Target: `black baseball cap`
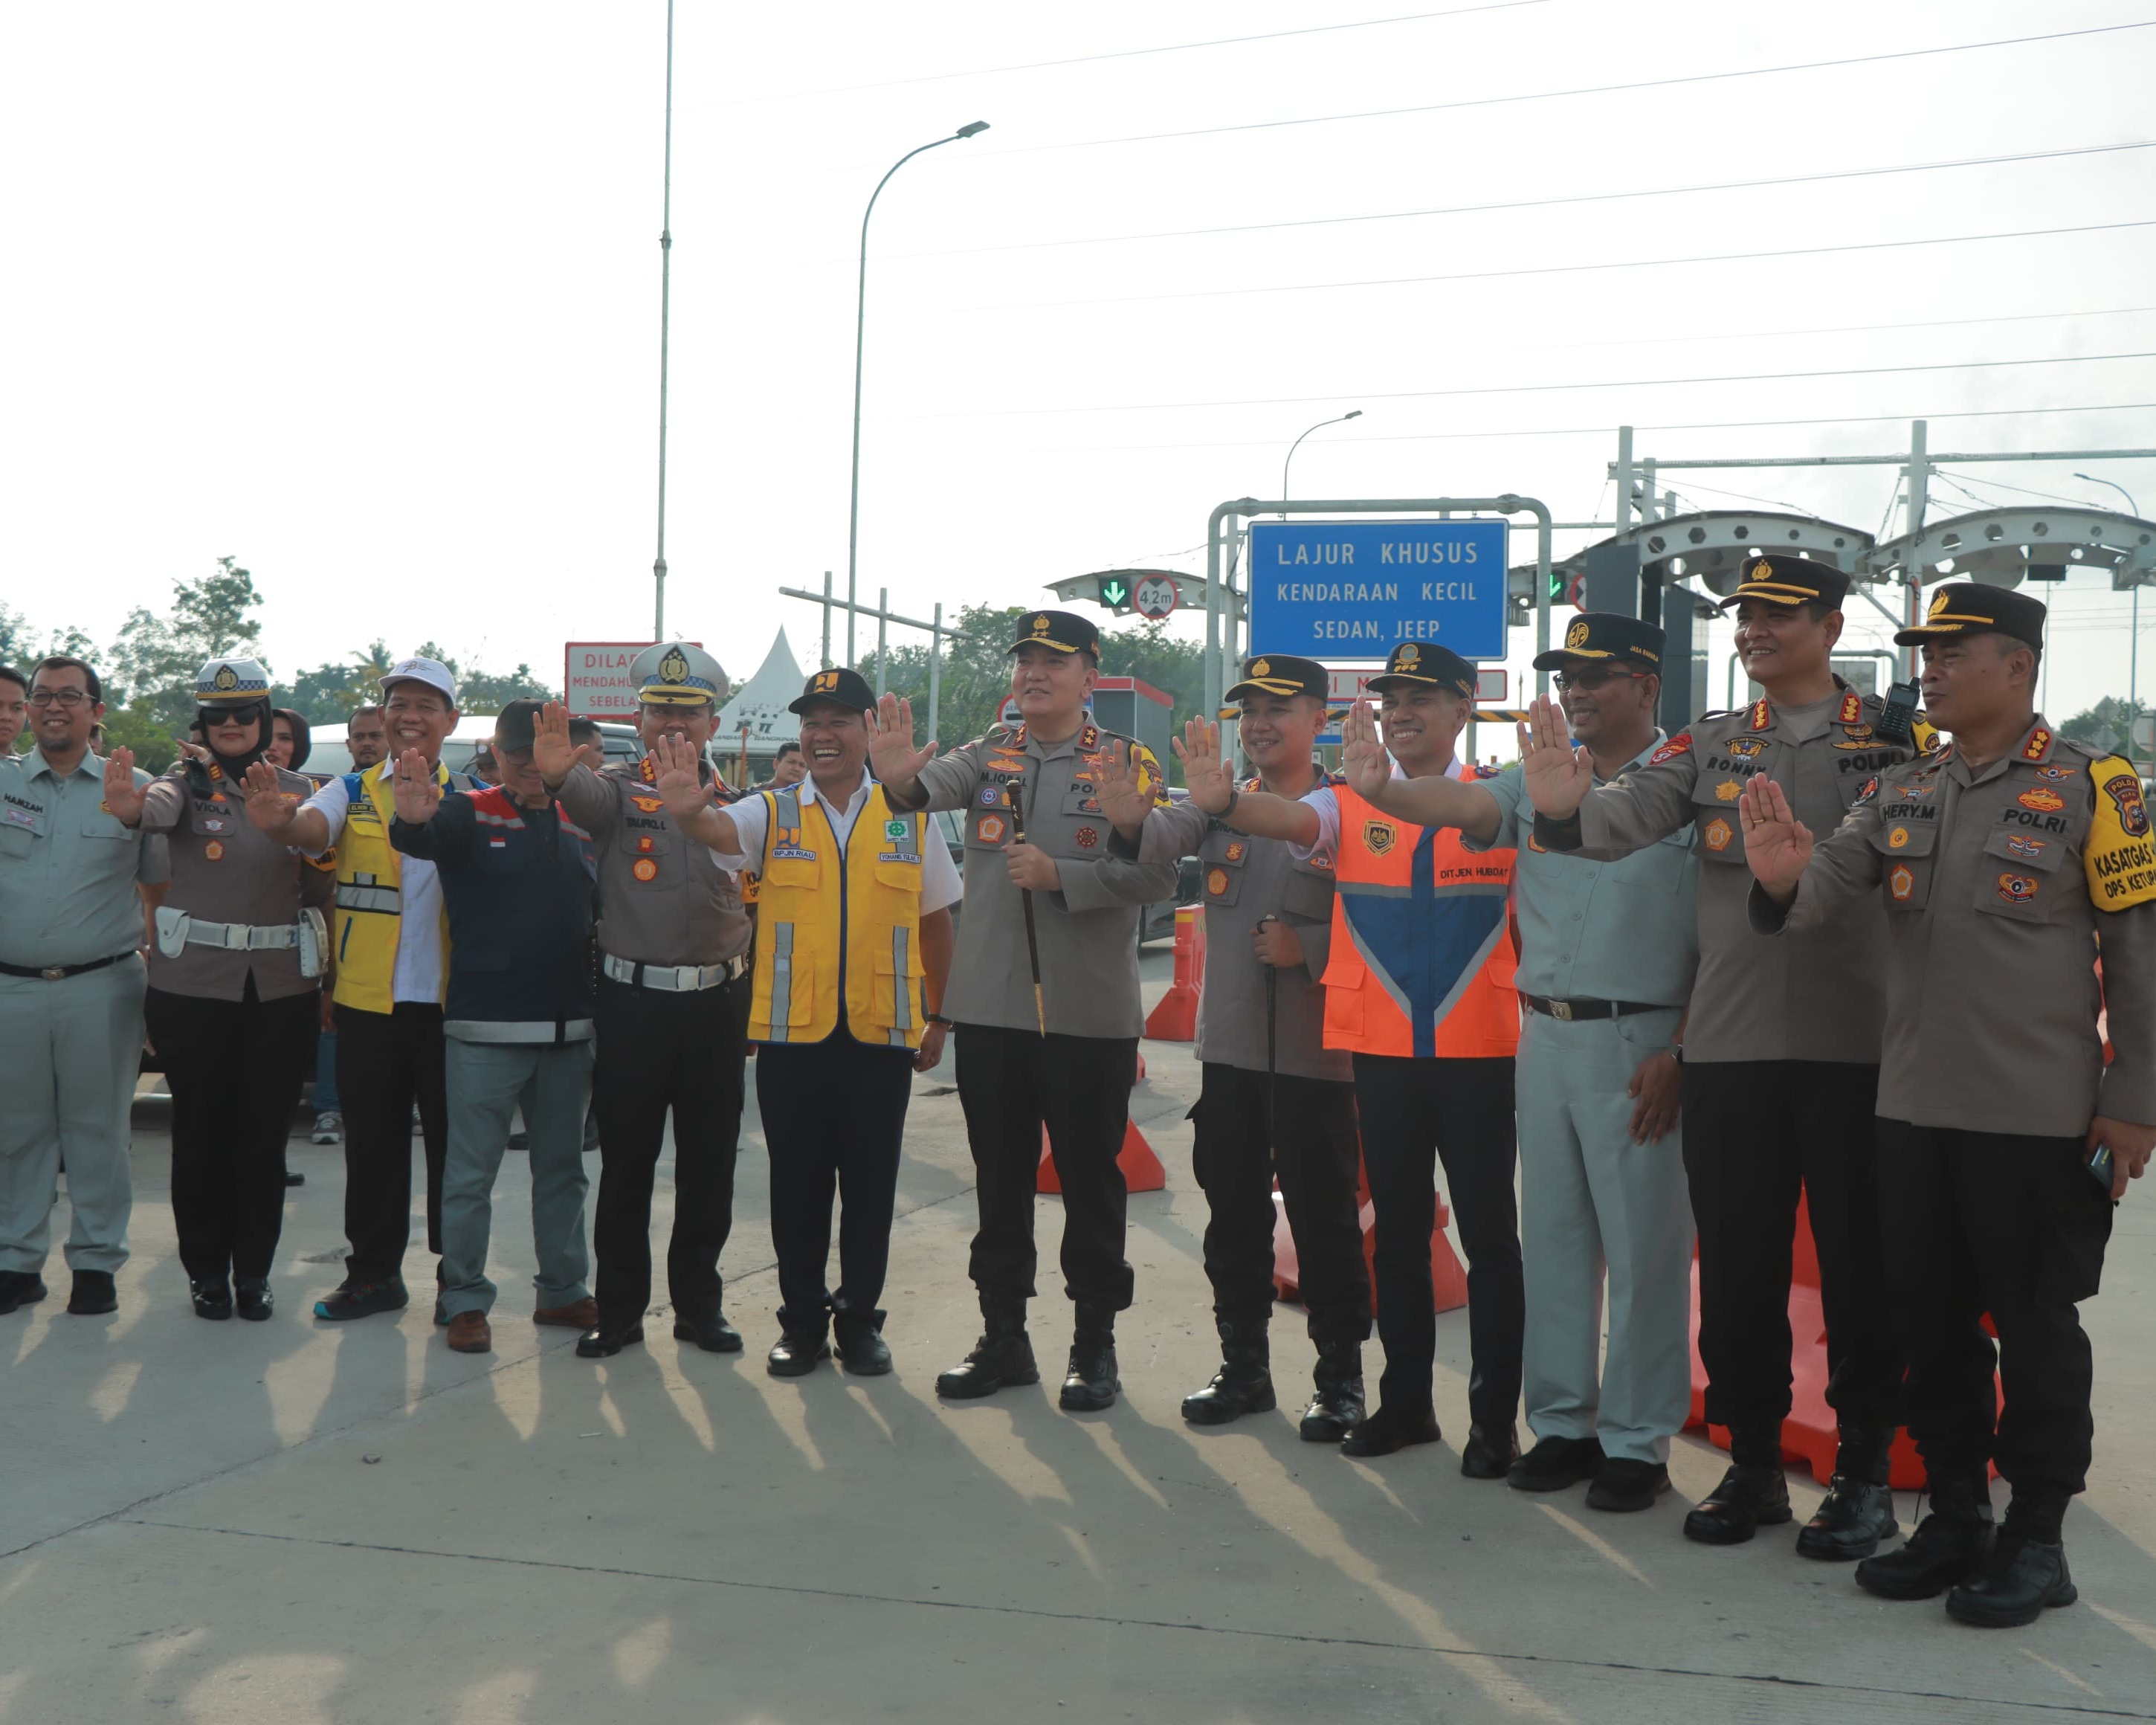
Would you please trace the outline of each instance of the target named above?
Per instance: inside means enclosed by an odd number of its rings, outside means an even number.
[[[1018,623],[1020,632],[1006,651],[1013,653],[1028,644],[1045,644],[1061,653],[1086,652],[1099,657],[1099,632],[1097,627],[1088,620],[1068,612],[1050,610],[1029,613]]]
[[[2043,603],[2017,592],[1979,583],[1947,584],[1936,589],[1923,623],[1897,632],[1893,639],[1899,646],[1986,633],[2001,634],[2041,650],[2047,608]]]
[[[1725,610],[1753,598],[1791,607],[1816,602],[1840,610],[1851,586],[1848,574],[1822,562],[1786,555],[1758,554],[1742,567],[1739,586],[1719,606]]]
[[[1623,614],[1588,611],[1573,619],[1567,628],[1563,645],[1536,656],[1532,668],[1539,671],[1561,669],[1571,661],[1589,661],[1624,658],[1636,660],[1647,669],[1660,672],[1666,645],[1666,634],[1660,627]]]
[[[1325,701],[1329,696],[1330,681],[1327,669],[1314,660],[1293,655],[1270,655],[1251,657],[1243,665],[1243,680],[1225,691],[1224,701],[1235,701],[1255,692],[1281,696],[1308,694]]]
[[[819,671],[808,679],[802,696],[789,704],[788,711],[799,716],[815,705],[828,703],[857,711],[865,711],[875,706],[875,696],[860,674],[843,666]]]
[[[1389,684],[1411,684],[1439,687],[1472,700],[1478,685],[1476,668],[1450,649],[1430,643],[1408,641],[1396,644],[1389,656],[1383,674],[1369,680],[1367,688],[1382,693]]]
[[[505,705],[495,720],[494,742],[503,748],[519,752],[529,750],[534,747],[536,720],[544,703],[532,698],[517,698]]]

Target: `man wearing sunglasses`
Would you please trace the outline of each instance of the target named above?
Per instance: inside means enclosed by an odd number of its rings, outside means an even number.
[[[1832,832],[1875,777],[1915,757],[1918,747],[1880,734],[1883,701],[1853,691],[1831,669],[1850,578],[1828,564],[1784,553],[1749,559],[1725,606],[1737,612],[1736,650],[1764,694],[1745,710],[1705,715],[1619,783],[1599,787],[1553,702],[1538,701],[1523,750],[1524,783],[1537,812],[1532,837],[1550,850],[1612,861],[1693,826],[1697,834],[1699,969],[1682,1051],[1685,1161],[1698,1236],[1706,1421],[1728,1429],[1732,1466],[1684,1522],[1687,1538],[1730,1545],[1794,1518],[1783,1469],[1782,1425],[1793,1404],[1789,1293],[1799,1195],[1806,1199],[1819,1263],[1829,1374],[1826,1398],[1838,1417],[1839,1447],[1832,1488],[1795,1543],[1799,1554],[1830,1562],[1863,1559],[1897,1529],[1887,1470],[1903,1373],[1887,1301],[1872,1140],[1885,1010],[1886,916],[1875,898],[1823,927],[1771,941],[1752,930],[1738,803],[1748,781],[1766,774],[1814,831]]]
[[[1698,870],[1688,824],[1621,862],[1592,864],[1555,855],[1532,839],[1534,812],[1517,766],[1489,779],[1396,777],[1368,710],[1358,706],[1343,728],[1348,783],[1376,809],[1422,826],[1456,826],[1467,851],[1517,850],[1515,909],[1522,935],[1516,982],[1527,1012],[1516,1070],[1525,1287],[1524,1394],[1528,1422],[1538,1441],[1507,1471],[1515,1489],[1553,1492],[1589,1479],[1589,1507],[1611,1512],[1645,1510],[1668,1488],[1668,1450],[1689,1409],[1689,1275],[1692,1232],[1678,1127],[1678,1041],[1697,958],[1694,903]],[[1655,721],[1665,642],[1661,629],[1620,614],[1587,613],[1569,624],[1563,645],[1536,659],[1537,670],[1554,670],[1569,727],[1604,784],[1643,769],[1665,742]],[[1609,1291],[1608,1357],[1599,1363],[1605,1271]]]

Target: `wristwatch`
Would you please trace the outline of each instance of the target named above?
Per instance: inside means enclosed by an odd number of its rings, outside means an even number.
[[[955,1028],[955,1020],[939,1014],[933,1013],[927,1014],[927,1023],[949,1028]]]
[[[1674,1060],[1681,1065],[1684,1063],[1684,1055],[1682,1043],[1672,1043],[1667,1051]]]

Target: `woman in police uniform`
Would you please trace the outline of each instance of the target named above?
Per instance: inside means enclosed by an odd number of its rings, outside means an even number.
[[[218,660],[203,665],[197,679],[194,732],[204,751],[143,788],[135,786],[131,752],[118,748],[106,764],[105,802],[123,824],[169,834],[172,884],[158,912],[145,1013],[148,1039],[162,1059],[173,1099],[172,1194],[180,1253],[198,1317],[227,1320],[236,1309],[244,1319],[266,1320],[273,1307],[267,1277],[282,1224],[285,1141],[299,1098],[326,938],[319,906],[330,899],[331,875],[264,835],[245,817],[240,775],[264,756],[272,724],[267,673],[252,660]],[[295,807],[313,788],[303,775],[279,769],[279,790]]]

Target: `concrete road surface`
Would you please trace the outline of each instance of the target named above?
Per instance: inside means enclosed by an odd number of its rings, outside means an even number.
[[[209,1725],[596,1725],[596,1722],[1136,1721],[2019,1721],[2156,1718],[2156,1513],[2148,1472],[2154,1183],[2122,1208],[2103,1296],[2087,1308],[2098,1355],[2097,1467],[2067,1531],[2083,1602],[2020,1632],[1964,1630],[1933,1604],[1886,1605],[1856,1589],[1847,1570],[1798,1559],[1789,1528],[1727,1551],[1684,1542],[1681,1513],[1720,1474],[1719,1452],[1681,1439],[1672,1495],[1650,1513],[1619,1517],[1460,1478],[1466,1314],[1440,1319],[1439,1407],[1448,1443],[1365,1465],[1296,1440],[1294,1420],[1312,1353],[1296,1310],[1280,1308],[1273,1332],[1283,1409],[1215,1431],[1185,1427],[1176,1406],[1215,1363],[1185,1118],[1198,1076],[1186,1046],[1152,1044],[1133,1111],[1169,1169],[1168,1189],[1131,1201],[1137,1302],[1121,1327],[1124,1400],[1105,1415],[1067,1417],[1054,1404],[1069,1314],[1052,1271],[1060,1207],[1040,1203],[1045,1276],[1034,1324],[1048,1383],[968,1405],[939,1404],[932,1384],[977,1332],[965,1255],[973,1222],[971,1168],[948,1067],[916,1081],[887,1302],[896,1373],[881,1380],[769,1378],[761,1357],[776,1332],[763,1143],[752,1115],[744,1135],[727,1301],[750,1346],[736,1358],[701,1354],[654,1319],[649,1345],[598,1364],[577,1359],[569,1333],[532,1327],[526,1168],[511,1155],[497,1192],[495,1353],[452,1355],[429,1319],[432,1261],[415,1245],[409,1312],[333,1328],[307,1314],[341,1273],[341,1153],[292,1143],[309,1183],[291,1196],[270,1324],[197,1321],[173,1253],[162,1101],[137,1103],[134,1244],[116,1317],[66,1317],[64,1267],[49,1266],[54,1298],[0,1320],[0,1725],[170,1720]],[[1150,995],[1168,983],[1165,947],[1147,952]],[[670,1162],[661,1164],[659,1228],[671,1211]],[[1794,1477],[1803,1514],[1818,1489]]]

